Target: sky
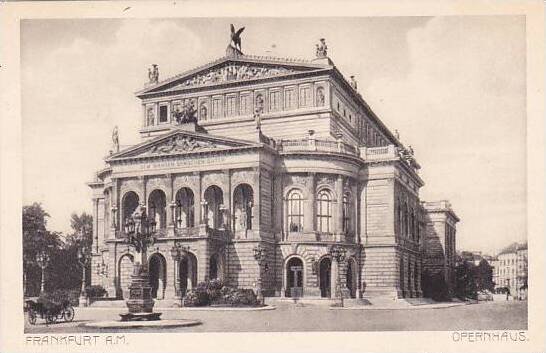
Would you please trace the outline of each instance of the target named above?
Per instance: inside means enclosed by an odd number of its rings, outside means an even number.
[[[445,17],[306,18],[138,19],[70,19],[26,20],[21,21],[21,60],[23,151],[23,205],[40,202],[51,216],[47,225],[50,230],[70,232],[70,213],[91,212],[91,191],[85,183],[94,179],[94,172],[104,166],[103,159],[110,148],[112,128],[118,125],[121,147],[139,142],[141,107],[134,93],[142,88],[147,79],[147,68],[153,64],[159,64],[160,80],[205,64],[224,55],[229,39],[229,23],[245,27],[242,37],[242,49],[246,54],[313,59],[317,39],[326,38],[329,56],[345,76],[356,75],[359,91],[374,111],[391,130],[399,130],[402,142],[413,147],[425,185],[420,192],[421,199],[429,201],[448,199],[461,220],[457,227],[457,249],[480,251],[492,254],[512,242],[526,240],[526,143],[525,21],[523,16],[450,16]]]

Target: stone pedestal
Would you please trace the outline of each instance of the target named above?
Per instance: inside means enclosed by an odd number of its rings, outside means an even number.
[[[160,313],[153,313],[154,300],[151,295],[152,288],[149,284],[149,276],[147,271],[143,271],[140,265],[135,265],[135,270],[131,277],[131,284],[129,287],[129,298],[126,303],[129,311],[128,313],[120,314],[122,321],[145,320],[159,320]]]

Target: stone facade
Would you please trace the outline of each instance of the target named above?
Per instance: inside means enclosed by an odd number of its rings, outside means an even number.
[[[527,300],[528,274],[528,249],[527,244],[515,244],[500,252],[497,256],[491,263],[493,270],[493,281],[495,284],[495,290],[499,292],[507,287],[512,298],[523,300]]]
[[[426,224],[424,248],[425,252],[423,267],[430,279],[435,275],[440,274],[445,283],[448,295],[453,297],[455,285],[455,275],[454,271],[456,264],[457,255],[456,250],[456,224],[459,220],[448,201],[441,201],[437,202],[424,202],[422,205],[425,211],[425,220]]]
[[[141,143],[111,154],[105,159],[106,165],[89,184],[93,191],[94,233],[92,283],[104,285],[110,296],[126,297],[131,263],[138,255],[125,242],[123,223],[140,203],[157,222],[157,240],[148,253],[153,294],[158,299],[179,297],[198,283],[214,277],[236,287],[255,288],[259,277],[266,296],[331,297],[340,290],[346,297],[383,296],[393,298],[422,296],[421,273],[431,263],[427,258],[437,256],[427,251],[430,215],[419,199],[419,189],[424,184],[418,174],[419,166],[411,149],[404,147],[371,110],[362,97],[341,74],[327,56],[311,61],[304,60],[265,58],[238,54],[221,58],[204,66],[163,81],[151,83],[138,93],[143,109]],[[338,263],[329,253],[334,244],[346,250],[346,259]],[[266,249],[265,266],[260,267],[253,254],[257,245]],[[184,248],[185,257],[175,260],[169,253],[175,244]],[[443,269],[451,267],[453,250],[444,257]],[[188,122],[181,123],[179,116],[189,117]]]

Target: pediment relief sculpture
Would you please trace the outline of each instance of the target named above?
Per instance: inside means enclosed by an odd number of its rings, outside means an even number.
[[[158,154],[168,154],[184,152],[190,152],[198,150],[211,149],[218,147],[213,143],[209,141],[197,140],[193,137],[180,135],[177,135],[170,138],[166,141],[160,144],[154,146],[146,153],[155,155]]]
[[[247,64],[232,64],[219,68],[212,69],[189,78],[178,85],[178,87],[187,87],[219,83],[242,80],[246,80],[270,77],[291,73],[295,71],[281,66],[275,66],[269,67]]]

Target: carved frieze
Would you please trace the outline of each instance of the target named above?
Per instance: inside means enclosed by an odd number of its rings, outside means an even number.
[[[328,185],[333,187],[335,182],[335,180],[334,176],[330,175],[326,175],[322,174],[323,175],[318,175],[317,181],[317,185]]]
[[[218,147],[213,143],[209,141],[202,140],[198,140],[190,136],[176,135],[161,143],[154,146],[146,152],[146,154],[153,155],[170,154],[184,152],[191,152],[201,150],[209,150]]]
[[[304,175],[289,175],[286,177],[287,183],[287,185],[299,185],[308,186],[308,182],[309,182],[308,176]]]
[[[273,66],[269,67],[247,64],[232,64],[219,68],[211,69],[187,79],[180,84],[179,87],[188,87],[228,82],[263,78],[287,74],[294,72],[295,71],[281,66]]]

